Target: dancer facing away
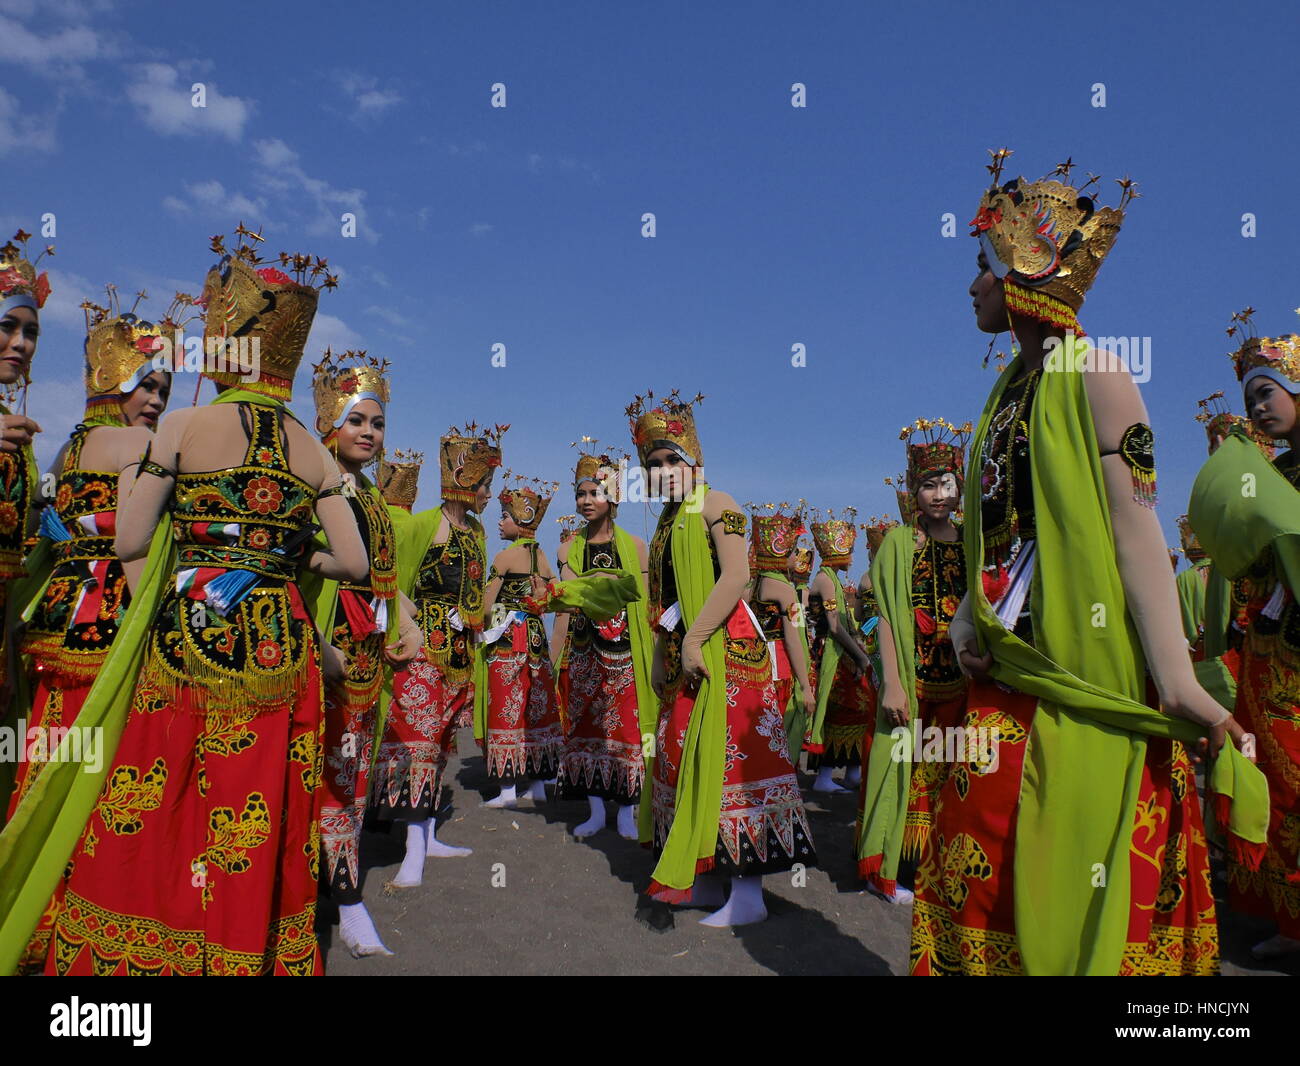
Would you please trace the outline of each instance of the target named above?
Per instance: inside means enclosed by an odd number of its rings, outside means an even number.
[[[564,729],[560,719],[556,687],[542,615],[551,609],[554,575],[534,536],[557,486],[517,479],[499,494],[502,512],[498,530],[502,539],[511,543],[494,558],[484,603],[490,622],[481,639],[486,651],[487,692],[476,708],[476,731],[485,754],[488,777],[501,785],[499,794],[484,804],[497,809],[516,806],[518,784],[529,778],[528,796],[538,803],[545,800],[545,782],[556,776],[564,749]]]
[[[9,635],[15,627],[7,607],[10,584],[24,575],[24,543],[38,487],[38,475],[31,443],[41,427],[23,413],[14,413],[0,402],[0,623],[0,722],[16,718],[15,687],[19,673]],[[48,275],[35,269],[44,255],[54,253],[49,247],[32,262],[27,257],[27,243],[31,235],[19,229],[12,240],[0,247],[0,385],[13,403],[13,393],[21,387],[24,399],[40,332],[39,312],[50,292]],[[0,767],[0,811],[6,807],[13,784],[13,768]]]
[[[948,635],[951,619],[966,591],[965,561],[959,526],[951,519],[959,504],[964,471],[964,451],[971,429],[969,422],[959,429],[941,420],[919,420],[901,434],[908,441],[906,484],[913,501],[914,524],[889,531],[872,562],[872,583],[879,608],[878,627],[882,681],[864,798],[864,812],[858,844],[859,872],[873,892],[894,903],[911,903],[913,893],[899,882],[900,862],[914,863],[931,831],[934,803],[948,768],[929,740],[935,730],[949,732],[963,721],[966,683]]]
[[[8,963],[12,937],[28,924],[32,899],[48,897],[71,855],[46,974],[319,974],[322,962],[314,931],[319,855],[318,798],[322,706],[319,641],[297,585],[300,565],[333,579],[361,581],[367,573],[365,551],[330,453],[287,412],[286,403],[322,286],[337,284],[323,260],[281,255],[292,276],[258,259],[254,235],[240,226],[240,245],[231,253],[217,237],[212,247],[222,258],[205,283],[207,374],[220,389],[214,404],[165,417],[118,512],[116,549],[124,564],[149,556],[123,625],[83,708],[80,721],[121,739],[98,775],[82,764],[70,776],[51,763],[20,804],[10,828],[40,838],[40,853],[22,864],[23,889],[4,918],[0,962]],[[330,551],[308,550],[314,514],[328,536]],[[260,345],[256,365],[235,338]],[[0,863],[10,858],[0,837]]]
[[[1229,903],[1234,909],[1274,920],[1277,934],[1253,947],[1256,957],[1269,958],[1300,951],[1300,886],[1295,876],[1300,850],[1296,827],[1300,822],[1300,659],[1298,588],[1300,584],[1300,449],[1300,336],[1257,337],[1250,321],[1251,311],[1233,316],[1245,338],[1233,357],[1249,417],[1260,434],[1290,447],[1270,463],[1250,435],[1234,427],[1196,479],[1189,511],[1190,522],[1221,573],[1232,580],[1233,643],[1239,648],[1240,663],[1234,716],[1254,739],[1258,764],[1267,778],[1270,809],[1266,844],[1262,856],[1229,852]],[[1246,497],[1240,486],[1249,483],[1254,491]]]
[[[487,569],[485,535],[478,516],[489,501],[493,476],[501,461],[500,439],[509,426],[481,427],[472,422],[461,430],[453,428],[441,438],[439,448],[441,506],[412,515],[400,507],[390,507],[398,540],[399,587],[414,603],[424,642],[423,655],[393,673],[392,692],[381,726],[382,735],[370,800],[380,818],[406,824],[406,851],[393,885],[400,888],[419,886],[426,857],[449,858],[469,856],[471,849],[449,845],[436,837],[443,774],[456,744],[456,728],[472,723],[482,653],[475,639],[483,624]],[[409,498],[415,496],[413,476]]]
[[[642,842],[652,845],[656,861],[648,895],[663,902],[719,907],[702,922],[713,926],[741,925],[766,918],[761,875],[816,862],[811,834],[792,765],[766,643],[742,596],[749,579],[744,517],[731,497],[703,481],[703,462],[692,405],[674,393],[665,398],[638,397],[628,409],[634,444],[648,474],[651,494],[666,499],[649,551],[649,615],[658,632],[653,678],[660,702],[651,795],[643,796],[640,827]],[[731,892],[724,905],[720,874],[730,877]]]
[[[360,842],[375,743],[376,713],[386,665],[402,667],[419,653],[424,643],[411,600],[399,593],[395,537],[389,511],[377,488],[365,476],[364,469],[382,455],[389,390],[386,365],[361,352],[347,351],[336,358],[328,348],[313,374],[317,434],[337,460],[345,491],[367,551],[370,572],[362,582],[327,582],[314,596],[313,612],[329,658],[338,657],[338,681],[327,686],[325,704],[324,769],[321,784],[321,844],[325,867],[323,880],[339,909],[340,938],[354,957],[392,954],[384,945],[363,902],[360,871]]]
[[[1075,315],[1122,223],[1122,209],[1096,208],[1089,196],[1054,177],[1068,177],[1069,162],[1044,181],[996,183],[1008,151],[993,153],[993,179],[972,226],[980,240],[979,273],[970,287],[977,326],[992,335],[1010,326],[1020,350],[996,382],[974,438],[963,515],[968,592],[949,630],[962,665],[974,681],[968,692],[967,730],[997,730],[996,759],[979,765],[955,765],[941,789],[931,832],[918,864],[910,969],[917,974],[979,973],[1082,974],[1209,973],[1217,969],[1217,933],[1201,814],[1184,744],[1209,734],[1213,753],[1236,724],[1194,680],[1154,502],[1152,439],[1141,397],[1127,369],[1085,349]],[[1258,772],[1229,745],[1212,764],[1211,787],[1258,779]],[[1234,815],[1252,805],[1238,788]],[[1149,667],[1157,692],[1148,696],[1145,671]]]
[[[829,511],[825,520],[811,523],[811,530],[822,564],[810,588],[809,613],[813,627],[812,654],[818,660],[816,704],[809,750],[817,755],[819,767],[813,790],[830,794],[859,786],[861,778],[863,736],[871,724],[869,718],[872,702],[865,685],[870,665],[851,613],[842,578],[851,565],[857,532],[853,508],[845,508],[844,517],[838,519]],[[846,769],[843,786],[832,778],[832,771],[840,766]]]
[[[581,610],[557,613],[552,638],[557,670],[563,664],[559,685],[567,726],[558,786],[565,798],[587,798],[591,816],[573,829],[579,839],[600,831],[607,823],[606,800],[617,805],[617,832],[626,839],[637,839],[636,813],[644,781],[643,734],[653,737],[657,704],[651,686],[653,641],[644,611],[647,550],[644,540],[627,532],[615,522],[620,498],[616,460],[609,454],[581,453],[574,474],[575,507],[587,524],[562,543],[560,578],[565,581],[609,570],[623,570],[637,574],[640,599],[607,621],[596,621]],[[598,443],[589,437],[583,443]]]

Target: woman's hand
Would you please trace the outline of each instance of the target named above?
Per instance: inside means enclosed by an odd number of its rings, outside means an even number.
[[[801,686],[800,697],[803,709],[807,720],[810,724],[815,713],[816,703],[816,698],[814,693],[810,686],[806,685]]]
[[[325,687],[329,689],[336,690],[342,686],[346,675],[346,658],[340,649],[329,643],[322,643],[322,671]]]
[[[20,414],[0,415],[0,451],[17,452],[24,446],[32,443],[35,433],[41,432],[41,427],[32,419]]]
[[[687,685],[692,688],[697,688],[702,681],[710,677],[703,658],[702,645],[688,639],[683,642],[682,651],[682,667],[684,679]]]
[[[883,686],[880,696],[880,705],[884,713],[886,723],[892,727],[907,726],[910,720],[910,709],[909,702],[900,687],[887,681]]]
[[[660,652],[653,656],[652,675],[651,680],[653,690],[657,696],[662,698],[666,684],[666,671],[663,656]]]
[[[993,656],[989,653],[979,654],[978,643],[973,626],[966,624],[959,626],[955,618],[949,629],[950,638],[957,653],[959,667],[968,678],[978,682],[992,682],[991,670],[993,663]]]
[[[384,658],[391,666],[400,667],[418,657],[423,647],[423,633],[417,625],[409,625],[400,629],[398,639],[384,648]]]

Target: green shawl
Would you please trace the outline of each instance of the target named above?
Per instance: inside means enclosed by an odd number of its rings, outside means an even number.
[[[1176,576],[1176,583],[1184,633],[1190,645],[1195,646],[1199,638],[1203,639],[1204,657],[1192,664],[1198,682],[1223,706],[1230,711],[1235,707],[1235,683],[1221,659],[1222,648],[1213,656],[1207,651],[1211,640],[1211,627],[1214,623],[1207,611],[1212,581],[1216,587],[1215,618],[1222,614],[1222,625],[1225,632],[1227,623],[1227,600],[1221,593],[1225,584],[1208,560],[1199,560]],[[1225,644],[1222,631],[1218,640],[1219,645]],[[1206,580],[1202,580],[1202,571],[1208,570]]]
[[[1193,723],[1167,716],[1145,704],[1145,665],[1118,568],[1095,428],[1082,372],[1067,366],[1042,373],[1030,414],[1030,464],[1037,522],[1037,562],[1029,600],[1036,645],[1028,645],[999,623],[979,581],[984,559],[979,477],[967,479],[965,545],[973,619],[980,645],[992,654],[994,679],[1038,698],[1022,774],[1015,840],[1014,903],[1017,940],[1026,974],[1117,974],[1123,957],[1130,912],[1130,848],[1148,735],[1193,742],[1203,734]],[[1263,776],[1229,744],[1213,764],[1211,786],[1235,787],[1234,827],[1256,832],[1255,818],[1238,817],[1259,796],[1244,783]],[[1018,355],[997,381],[981,417],[969,454],[979,455],[1005,386],[1024,369]]]
[[[1204,593],[1204,659],[1193,664],[1198,682],[1223,706],[1231,712],[1235,707],[1237,684],[1222,658],[1227,650],[1227,634],[1231,617],[1231,586],[1211,561],[1209,567]]]
[[[838,664],[843,652],[833,634],[828,629],[818,670],[815,711],[811,731],[810,744],[819,749],[824,743],[824,725]],[[847,615],[843,586],[835,570],[824,565],[818,571],[829,575],[835,589],[834,612],[838,615],[841,626],[847,625],[852,627],[853,622]],[[829,615],[830,607],[828,603],[825,608]]]
[[[1207,585],[1202,579],[1200,572],[1208,565],[1208,561],[1199,561],[1188,568],[1177,574],[1175,579],[1184,634],[1189,644],[1194,646],[1200,638],[1205,618],[1205,604]]]
[[[633,537],[615,523],[612,528],[618,560],[625,565],[619,570],[612,571],[583,568],[586,539],[585,529],[576,532],[570,543],[567,565],[578,577],[574,580],[558,582],[556,602],[561,606],[575,608],[599,622],[613,617],[628,604],[639,602],[644,607],[627,609],[628,625],[643,751],[652,753],[657,724],[658,702],[651,683],[655,645],[645,608],[648,597]],[[622,599],[613,611],[602,601],[608,599],[611,605]],[[598,574],[619,574],[613,579]],[[635,594],[629,598],[621,599],[630,592]]]
[[[652,878],[660,886],[679,891],[689,891],[700,868],[708,868],[715,856],[725,767],[727,703],[726,686],[725,626],[721,626],[705,642],[701,653],[709,676],[700,683],[684,740],[675,799],[675,815]],[[689,631],[714,586],[713,558],[702,508],[710,487],[700,481],[671,517],[671,557],[683,621]],[[642,794],[640,821],[642,841],[649,841],[652,788],[644,788]]]
[[[890,627],[899,679],[907,698],[911,725],[898,737],[886,721],[883,707],[878,697],[873,739],[865,774],[864,805],[856,849],[858,862],[868,861],[880,857],[878,872],[880,879],[895,882],[904,840],[908,799],[912,769],[912,748],[918,726],[915,669],[915,618],[912,600],[912,569],[916,543],[916,530],[909,525],[892,528],[877,550],[870,571],[880,616]]]
[[[805,710],[797,679],[792,669],[790,698],[784,712],[783,724],[788,744],[788,752],[791,763],[797,768],[805,734],[809,728],[808,716]],[[798,590],[786,573],[765,569],[756,575],[755,594],[757,594],[757,582],[766,578],[784,583],[794,590],[796,605],[799,601]],[[811,665],[811,656],[804,613],[800,610],[798,616],[798,630],[806,664]]]

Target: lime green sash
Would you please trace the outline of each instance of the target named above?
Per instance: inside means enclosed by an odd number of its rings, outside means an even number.
[[[808,716],[803,704],[802,694],[798,686],[797,677],[791,669],[791,693],[782,718],[788,744],[788,753],[791,763],[797,767],[805,735],[809,728]],[[756,577],[755,590],[758,586],[757,582],[766,579],[782,582],[794,590],[795,602],[799,603],[798,590],[786,573],[770,570],[759,571]],[[800,609],[797,627],[806,663],[811,665],[811,656],[804,613]]]
[[[1094,424],[1082,373],[1066,366],[1042,374],[1030,415],[1030,464],[1037,522],[1037,564],[1029,600],[1036,645],[1028,645],[999,623],[979,581],[984,558],[979,478],[967,479],[965,541],[973,619],[981,646],[992,653],[995,680],[1039,698],[1022,775],[1015,844],[1014,890],[1016,934],[1026,974],[1117,974],[1123,957],[1130,911],[1130,846],[1148,735],[1193,741],[1203,734],[1197,726],[1144,705],[1145,665],[1119,573]],[[989,397],[970,451],[979,456],[1002,391],[1024,368],[1018,356],[1001,376]],[[1260,772],[1229,745],[1215,763],[1211,786],[1229,774],[1245,780]]]
[[[912,767],[912,750],[916,726],[909,727],[902,736],[895,736],[878,698],[874,733],[866,770],[864,810],[856,848],[858,862],[880,855],[879,878],[895,882],[903,844]],[[898,526],[890,530],[875,553],[870,572],[881,618],[890,626],[899,679],[907,699],[911,722],[916,723],[918,710],[915,673],[915,618],[912,601],[912,570],[917,531],[912,526]]]
[[[718,628],[703,645],[702,654],[709,677],[701,681],[685,735],[676,792],[674,819],[652,877],[660,886],[681,891],[690,890],[698,870],[711,864],[716,852],[725,765],[727,701],[726,682],[725,625]],[[700,481],[672,517],[671,554],[683,621],[687,628],[695,621],[715,583],[709,535],[701,510],[710,487]],[[644,788],[642,793],[641,822],[642,840],[647,840],[653,788]]]
[[[1205,618],[1206,583],[1202,581],[1201,571],[1209,565],[1207,561],[1200,561],[1180,573],[1174,578],[1178,594],[1183,631],[1189,644],[1194,646],[1200,637]]]

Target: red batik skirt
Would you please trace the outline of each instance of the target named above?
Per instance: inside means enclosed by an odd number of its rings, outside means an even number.
[[[594,796],[629,805],[639,802],[645,773],[631,645],[626,639],[615,644],[591,639],[569,649],[567,665],[560,678],[561,701],[567,712],[567,732],[559,773],[559,783],[566,797]]]
[[[812,836],[789,752],[780,704],[765,641],[760,637],[726,637],[727,730],[725,763],[717,842],[713,858],[699,860],[697,871],[739,876],[754,876],[817,864]],[[660,707],[652,787],[653,849],[657,860],[672,826],[676,810],[677,786],[687,728],[695,706],[696,692],[686,690],[681,673],[681,635],[673,632],[664,638],[666,685]],[[683,902],[690,893],[651,882],[649,894],[667,902]]]
[[[867,730],[874,727],[875,699],[868,677],[855,675],[850,657],[845,653],[839,659],[834,680],[829,695],[823,731],[825,750],[820,757],[820,765],[833,767],[861,765],[863,761],[863,739]]]
[[[471,724],[475,688],[471,674],[459,678],[442,666],[417,658],[393,673],[393,696],[389,706],[371,789],[371,803],[380,818],[422,822],[436,813],[442,775],[451,755],[456,751],[456,728]]]
[[[480,742],[484,750],[489,778],[508,781],[521,777],[544,779],[556,776],[564,750],[564,730],[559,713],[557,693],[543,626],[539,617],[526,614],[524,621],[515,621],[487,650],[487,666],[489,693],[486,735]]]
[[[312,975],[323,972],[314,927],[320,847],[318,813],[323,724],[321,679],[315,653],[310,651],[298,695],[288,704],[260,712],[194,708],[189,690],[169,698],[152,682],[146,662],[105,788],[73,855],[46,967],[48,975]]]
[[[1236,910],[1276,921],[1279,934],[1300,940],[1300,783],[1300,677],[1274,654],[1280,635],[1260,637],[1252,626],[1247,632],[1240,657],[1237,698],[1233,714],[1239,724],[1255,738],[1256,762],[1267,778],[1270,801],[1270,819],[1265,853],[1258,869],[1253,869],[1229,856],[1229,904]]]
[[[990,683],[972,683],[963,724],[968,728],[998,728],[997,762],[952,764],[938,792],[932,830],[923,844],[918,865],[911,942],[912,975],[1014,975],[1022,972],[1014,918],[1013,878],[1016,822],[1021,781],[1037,698]],[[1127,941],[1119,972],[1123,975],[1202,975],[1218,973],[1218,942],[1214,903],[1210,888],[1208,853],[1191,764],[1181,744],[1149,737],[1130,851],[1131,899]]]

